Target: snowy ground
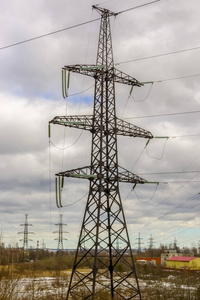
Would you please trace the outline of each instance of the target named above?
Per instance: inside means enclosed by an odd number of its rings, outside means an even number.
[[[0,299],[26,300],[29,299],[65,299],[67,294],[67,287],[68,283],[66,277],[61,277],[50,277],[28,278],[15,279],[5,280],[0,280]],[[176,299],[186,299],[195,300],[200,299],[196,294],[198,284],[198,281],[196,286],[192,285],[185,284],[185,285],[180,282],[177,282],[177,278],[170,275],[164,280],[154,280],[148,279],[139,281],[142,297],[143,300],[150,300],[165,299],[169,300]]]

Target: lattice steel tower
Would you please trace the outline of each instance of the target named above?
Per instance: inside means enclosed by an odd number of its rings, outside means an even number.
[[[22,234],[24,235],[23,239],[20,239],[20,241],[23,241],[23,246],[24,250],[27,250],[28,248],[28,241],[32,241],[32,239],[29,239],[28,236],[30,234],[34,234],[34,232],[30,232],[28,229],[28,226],[33,226],[32,224],[28,224],[28,214],[25,214],[25,223],[20,225],[20,226],[24,226],[24,230],[23,232],[19,232],[18,234]]]
[[[50,123],[87,130],[92,133],[91,165],[85,167],[62,172],[56,174],[56,190],[58,191],[57,204],[61,205],[60,196],[63,185],[64,177],[70,177],[85,178],[89,179],[89,192],[84,215],[72,272],[67,295],[67,299],[97,299],[98,293],[103,291],[108,293],[107,299],[141,299],[141,295],[135,269],[127,227],[119,191],[119,182],[140,183],[145,183],[146,181],[138,176],[118,166],[117,143],[117,135],[121,135],[135,137],[141,137],[150,139],[153,137],[151,133],[145,130],[135,126],[116,117],[115,96],[115,82],[140,87],[142,84],[132,77],[114,68],[110,23],[110,16],[116,16],[117,14],[105,9],[96,6],[92,6],[101,16],[100,30],[96,64],[94,65],[70,65],[63,68],[63,79],[64,84],[63,89],[64,96],[67,96],[66,70],[73,72],[93,77],[95,81],[94,98],[94,106],[93,115],[81,116],[56,116]],[[88,274],[82,271],[85,267],[90,269]],[[120,249],[116,246],[120,241]]]
[[[63,240],[68,240],[65,238],[63,238],[63,233],[68,233],[67,231],[63,231],[63,226],[67,226],[67,224],[63,224],[62,219],[62,214],[60,214],[60,222],[56,224],[55,225],[59,226],[59,230],[54,232],[54,233],[58,233],[58,238],[54,239],[57,240],[58,240],[58,244],[57,248],[58,252],[59,250],[63,250]]]
[[[138,254],[141,253],[142,245],[143,244],[142,239],[140,236],[140,233],[138,233],[138,238],[135,238],[139,241],[137,242],[138,248]]]

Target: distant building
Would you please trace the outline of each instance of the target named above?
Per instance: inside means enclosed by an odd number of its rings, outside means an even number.
[[[167,259],[172,257],[175,256],[179,256],[179,254],[175,251],[177,250],[165,250],[161,255],[161,263],[164,267],[166,265],[166,261]]]
[[[166,266],[167,268],[184,269],[196,270],[200,270],[200,258],[198,257],[192,257],[178,256],[174,256],[170,258],[167,258],[166,261]]]
[[[174,249],[168,249],[170,250],[165,250],[161,255],[161,262],[162,266],[165,266],[166,264],[166,260],[169,258],[176,256],[179,256],[177,257],[181,256],[181,257],[185,256],[189,257],[187,256],[193,257],[194,255],[194,253],[192,252],[186,254],[185,252],[178,252]]]
[[[161,258],[157,257],[138,257],[137,259],[137,263],[141,264],[145,264],[149,263],[153,265],[161,264]]]

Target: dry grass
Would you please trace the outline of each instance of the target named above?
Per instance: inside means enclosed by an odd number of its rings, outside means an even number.
[[[22,263],[0,266],[0,300],[23,300],[27,299],[42,300],[61,300],[66,298],[68,281],[71,273],[71,268],[66,268],[66,259],[58,257],[53,261],[48,259],[43,261],[36,261],[32,263]],[[200,273],[196,272],[189,272],[167,271],[162,269],[161,267],[155,268],[148,266],[142,267],[137,265],[137,271],[142,297],[143,300],[200,300]],[[111,298],[108,292],[104,291],[99,294],[94,300],[107,300]],[[82,269],[81,272],[89,273],[92,269]],[[18,288],[24,286],[23,292]],[[80,299],[84,299],[82,296]]]

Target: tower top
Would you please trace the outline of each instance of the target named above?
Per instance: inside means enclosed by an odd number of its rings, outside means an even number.
[[[99,12],[101,15],[105,15],[106,13],[107,17],[114,16],[118,15],[118,13],[114,13],[114,12],[107,10],[109,9],[102,8],[96,5],[93,5],[92,8]]]

